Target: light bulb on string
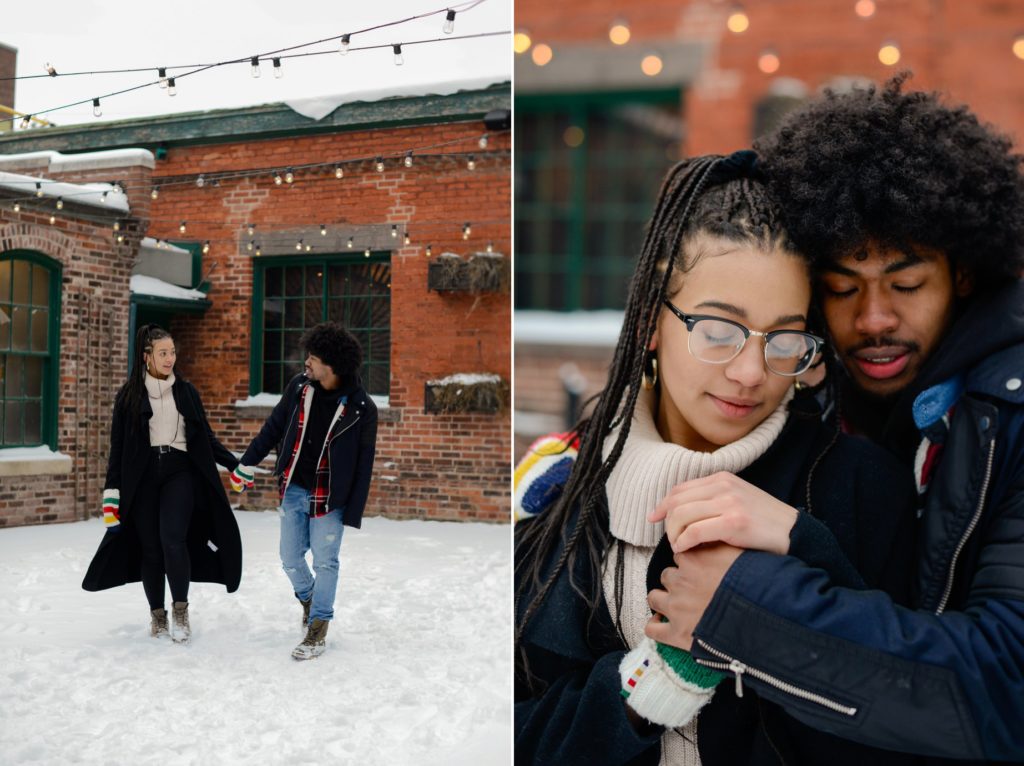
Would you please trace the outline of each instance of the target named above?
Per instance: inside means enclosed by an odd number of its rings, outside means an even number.
[[[31,115],[25,114],[20,124],[20,129],[27,129],[30,127],[31,119]]]
[[[470,154],[467,161],[467,170],[475,170],[476,165],[475,156]]]
[[[394,58],[394,62],[396,66],[400,66],[404,64],[404,58],[402,54],[402,48],[401,44],[394,44],[393,47]]]
[[[296,244],[295,249],[300,252],[303,248],[303,244],[304,244],[302,239],[299,239]]]
[[[285,173],[284,180],[287,184],[292,184],[294,181],[294,174],[292,169],[288,168]]]
[[[486,149],[489,141],[488,134],[484,133],[479,139],[478,144],[480,149]]]
[[[120,221],[115,220],[112,227],[115,232],[120,230]]]
[[[281,79],[283,76],[283,70],[280,58],[276,57],[272,58],[273,70],[274,75],[275,79]]]
[[[93,111],[93,115],[98,118],[102,116],[102,110],[99,97],[92,100]]]
[[[371,251],[369,247],[367,247],[364,252],[364,257],[368,259],[371,255]]]
[[[464,225],[462,238],[467,241],[471,233],[471,226],[469,222]]]
[[[353,241],[353,237],[350,236],[347,241],[347,248],[349,249],[353,249],[354,245]]]
[[[179,226],[179,231],[182,235],[186,233],[186,222],[182,220]]]
[[[205,179],[203,174],[200,174],[197,178],[195,183],[198,188],[203,188],[205,185]]]
[[[49,218],[49,222],[51,225],[56,223],[56,218],[55,214],[51,214]]]
[[[159,192],[158,187],[154,186],[151,191],[151,199],[156,200],[159,196]]]
[[[260,245],[256,245],[255,254],[258,258],[262,253]]]
[[[456,11],[452,9],[448,9],[446,15],[446,19],[442,26],[442,29],[445,34],[452,34],[454,31],[454,22],[456,15]]]
[[[119,244],[124,242],[124,236],[122,233],[118,233],[116,237],[116,240]]]
[[[413,153],[411,150],[407,152],[403,161],[405,167],[408,168],[412,167],[413,163]]]
[[[892,66],[899,62],[901,56],[901,52],[897,43],[893,41],[888,41],[878,50],[878,58],[881,63],[887,66]]]
[[[48,75],[55,78],[58,74],[54,67],[48,62],[47,62],[45,67]]]
[[[305,246],[304,248],[306,252],[308,252],[312,251],[313,248],[311,244],[305,244]]]
[[[162,68],[158,68],[158,86],[162,89],[167,89],[167,83],[166,68],[160,67]]]
[[[261,77],[261,70],[259,61],[258,57],[255,56],[250,59],[251,67],[251,76],[255,79]]]
[[[327,232],[325,224],[321,224],[320,227],[320,232],[321,236],[326,236]]]
[[[486,249],[488,254],[489,253],[493,253],[494,249],[493,242],[489,241]]]
[[[35,184],[35,196],[38,198],[43,198],[44,194],[41,187],[41,183],[37,181]]]
[[[767,47],[760,55],[758,59],[758,68],[762,73],[769,74],[773,74],[777,72],[781,65],[778,53],[773,49]]]
[[[177,95],[174,77],[170,77],[167,82],[167,87],[168,95],[172,97]]]
[[[210,251],[211,243],[210,245],[210,240],[205,240],[202,250],[203,254],[208,254]]]
[[[397,238],[398,234],[398,232],[397,225],[393,224],[391,228],[391,237],[393,238]]]
[[[529,34],[526,30],[517,30],[513,37],[513,46],[516,54],[522,54],[529,50],[532,44],[532,40]]]
[[[1014,40],[1012,47],[1013,54],[1019,59],[1024,60],[1024,34],[1018,34]]]
[[[744,32],[749,28],[750,24],[749,18],[741,5],[735,5],[732,9],[727,19],[727,28],[735,34],[740,34]]]
[[[351,34],[343,34],[340,39],[340,44],[339,51],[341,55],[346,55],[349,49]]]
[[[246,247],[247,251],[253,251],[253,250],[255,246],[254,240],[250,239],[248,242]]]
[[[13,206],[13,212],[17,213],[20,212],[21,206],[20,208],[20,203],[16,202],[15,202]]]
[[[114,182],[112,189],[113,193],[118,194],[122,194],[124,190],[119,182]]]
[[[248,235],[252,236],[254,233],[256,228],[256,224],[252,223],[248,223],[250,224],[247,224],[247,231]]]
[[[334,171],[335,178],[341,180],[344,176],[344,172],[343,168],[339,165],[340,166],[335,166]]]
[[[425,254],[428,258],[432,256],[432,246],[431,244],[427,244],[425,250]]]
[[[631,32],[627,22],[621,19],[614,22],[610,28],[608,34],[610,41],[614,44],[619,46],[624,45],[628,42],[631,36]]]
[[[874,15],[876,8],[875,0],[857,0],[854,9],[857,16],[861,18],[869,18]]]
[[[276,185],[281,185],[283,182],[283,178],[280,173],[276,171],[273,176],[273,180]]]
[[[384,162],[382,156],[377,156],[375,163],[375,167],[378,172],[384,172]]]
[[[101,203],[106,204],[108,200],[108,196],[109,192],[107,191],[103,191],[100,199]],[[42,196],[41,193],[37,196]]]
[[[62,197],[58,197],[58,198],[55,205],[56,209],[59,210],[63,209],[64,205],[64,203]]]
[[[408,229],[406,229],[404,235],[404,245],[408,246],[410,244],[411,238],[410,240],[410,235]]]

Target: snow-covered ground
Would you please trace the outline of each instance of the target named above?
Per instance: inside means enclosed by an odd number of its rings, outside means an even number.
[[[278,521],[276,513],[237,513],[243,539],[244,567],[240,591],[228,595],[220,585],[193,584],[190,594],[193,642],[186,647],[148,637],[148,609],[140,583],[91,594],[79,585],[104,528],[101,521],[0,530],[0,761],[4,764],[257,764],[261,766],[317,764],[501,765],[511,763],[511,572],[508,526],[365,518],[362,531],[346,528],[335,616],[323,657],[299,663],[289,653],[301,639],[300,612],[277,557]]]

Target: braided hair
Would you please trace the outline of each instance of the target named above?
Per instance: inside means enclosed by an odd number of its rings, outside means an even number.
[[[118,392],[115,402],[115,406],[125,406],[129,415],[129,421],[133,429],[140,421],[141,417],[141,405],[147,395],[145,385],[146,365],[145,354],[152,354],[154,343],[159,340],[172,337],[168,331],[156,324],[147,324],[140,328],[136,334],[132,364],[127,381]]]
[[[575,427],[580,440],[577,458],[560,497],[539,516],[520,523],[516,541],[515,561],[520,575],[515,597],[517,671],[535,691],[536,680],[530,673],[522,641],[526,627],[538,611],[563,569],[568,569],[570,586],[585,602],[592,622],[601,603],[601,572],[613,543],[603,496],[605,483],[620,457],[628,437],[644,370],[644,363],[664,300],[678,291],[680,277],[695,266],[699,258],[687,247],[698,235],[711,235],[754,246],[765,252],[789,249],[778,209],[758,176],[755,153],[746,151],[727,156],[701,156],[680,162],[669,171],[661,187],[630,285],[623,322],[606,386],[598,397],[594,412]],[[593,590],[586,592],[573,578],[582,557]],[[601,458],[605,440],[618,427],[618,433],[607,458]],[[616,571],[616,591],[622,588],[622,572]],[[549,562],[561,545],[561,552],[553,564]],[[621,636],[620,617],[614,620]],[[623,557],[619,555],[616,564],[621,569]]]

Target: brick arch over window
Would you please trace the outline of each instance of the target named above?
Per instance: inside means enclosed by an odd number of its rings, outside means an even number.
[[[35,250],[6,248],[0,252],[0,448],[47,446],[56,448],[58,393],[62,267],[59,261]]]
[[[59,262],[64,263],[77,246],[75,240],[63,233],[55,229],[28,223],[12,223],[0,226],[0,253],[15,250],[35,251],[47,255]]]

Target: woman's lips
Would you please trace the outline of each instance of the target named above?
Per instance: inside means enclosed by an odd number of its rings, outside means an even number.
[[[874,379],[886,379],[894,377],[902,373],[909,363],[909,351],[905,348],[891,349],[873,349],[859,352],[852,357],[862,372],[867,376]]]
[[[722,414],[729,418],[742,418],[747,416],[757,408],[760,403],[756,401],[726,397],[719,397],[712,394],[707,394]]]

